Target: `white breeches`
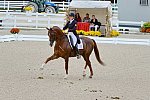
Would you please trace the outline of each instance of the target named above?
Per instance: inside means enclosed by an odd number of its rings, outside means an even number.
[[[99,26],[97,25],[93,26],[95,25],[90,25],[90,28],[94,27],[95,29],[96,32]]]
[[[68,36],[67,34],[70,44],[71,42],[70,37],[69,37],[70,35],[73,40],[73,46],[75,46],[77,42],[77,38],[76,37],[73,33],[74,32],[68,32]]]

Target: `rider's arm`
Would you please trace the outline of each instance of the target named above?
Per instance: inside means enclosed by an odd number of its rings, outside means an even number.
[[[67,29],[69,25],[69,20],[67,23],[63,28],[63,30],[66,30]]]
[[[76,29],[76,27],[77,21],[72,22],[69,26],[69,30],[71,31],[75,31]]]

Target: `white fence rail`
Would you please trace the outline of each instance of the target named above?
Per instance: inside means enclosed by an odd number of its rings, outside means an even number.
[[[24,6],[29,2],[27,1],[0,1],[0,6],[1,10],[0,11],[4,12],[7,11],[13,11],[15,10],[10,10],[10,8],[15,8],[13,9],[20,8],[21,10],[22,6]]]
[[[17,9],[15,8],[20,8],[19,12],[20,10],[21,12],[21,8],[27,4],[28,4],[29,1],[0,1],[0,6],[1,10],[0,11],[4,12],[9,11],[15,11],[10,8]],[[69,3],[71,2],[66,2],[62,1],[64,2],[51,2],[54,3],[59,6],[59,10],[65,10],[69,7]]]
[[[139,45],[145,45],[150,46],[150,39],[135,39],[119,38],[105,38],[97,37],[87,36],[92,39],[93,39],[98,43],[102,43],[117,44],[124,44]],[[8,35],[0,36],[0,42],[17,41],[49,41],[48,36],[44,35],[23,35],[19,34],[21,35]]]
[[[0,28],[9,28],[16,27],[20,28],[35,29],[41,29],[47,27],[56,26],[60,26],[58,27],[62,28],[65,22],[65,14],[52,14],[42,13],[44,14],[40,13],[33,13],[27,12],[29,13],[12,12],[0,12],[1,17],[3,15],[0,20],[2,20],[2,22],[0,22]]]
[[[140,32],[140,27],[142,27],[145,22],[141,21],[142,22],[127,21],[124,21],[112,20],[112,25],[113,27],[112,28],[120,32],[127,33],[127,32],[130,33],[135,33]],[[120,25],[121,25],[121,26],[120,27]]]

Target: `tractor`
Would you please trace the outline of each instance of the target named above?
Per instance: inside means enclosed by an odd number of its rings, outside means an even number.
[[[58,12],[59,7],[55,4],[48,1],[50,0],[32,0],[24,7],[31,7],[32,8],[32,12],[34,13],[37,12],[41,13],[39,12],[52,13],[58,13]]]

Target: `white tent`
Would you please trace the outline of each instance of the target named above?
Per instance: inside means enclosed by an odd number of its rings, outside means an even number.
[[[103,26],[105,26],[106,31],[109,35],[109,33],[111,29],[111,20],[110,22],[112,10],[111,6],[111,2],[109,1],[85,1],[87,0],[83,1],[76,1],[74,0],[70,3],[69,8],[69,12],[79,13],[82,19],[85,17],[86,13],[89,13],[91,19],[92,15],[95,15],[99,22],[101,22]]]
[[[112,3],[109,1],[72,1],[70,4],[69,8],[107,8],[112,6],[110,4]]]

